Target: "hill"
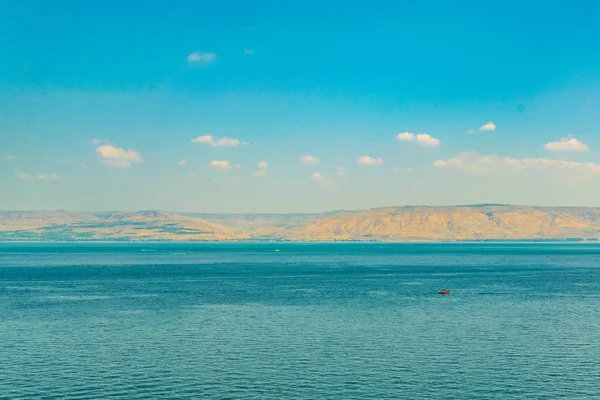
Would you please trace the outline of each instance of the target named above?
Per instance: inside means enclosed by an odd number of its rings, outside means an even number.
[[[358,211],[342,211],[320,214],[206,214],[154,211],[75,213],[64,211],[29,211],[25,212],[7,211],[0,212],[0,240],[128,240],[205,241],[273,240],[298,241],[454,241],[477,240],[559,240],[564,239],[600,240],[600,208],[511,206],[490,204],[484,205],[436,207],[418,206],[392,207]]]

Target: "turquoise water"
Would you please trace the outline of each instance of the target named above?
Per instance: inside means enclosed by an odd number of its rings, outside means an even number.
[[[58,244],[0,243],[0,398],[62,398],[301,399],[509,399],[600,398],[600,244],[222,244]],[[450,297],[435,294],[442,287],[453,289]]]

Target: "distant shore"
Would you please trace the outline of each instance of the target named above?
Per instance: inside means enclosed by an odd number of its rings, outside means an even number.
[[[356,240],[340,240],[330,241],[326,240],[312,241],[270,240],[222,240],[218,241],[198,240],[187,241],[169,240],[0,240],[0,243],[37,243],[41,244],[60,243],[75,243],[98,244],[108,243],[113,244],[157,243],[158,244],[275,244],[279,243],[286,244],[342,244],[346,243],[351,244],[456,244],[479,243],[483,244],[488,243],[504,243],[508,244],[513,243],[600,243],[600,239],[585,239],[574,238],[570,239],[525,239],[521,240],[511,239],[460,240],[454,240],[450,241],[446,240],[400,241],[378,241]]]
[[[381,208],[358,211],[335,211],[319,214],[208,214],[159,211],[111,212],[26,211],[0,211],[0,241],[45,242],[75,241],[86,242],[106,241],[119,242],[215,242],[224,243],[247,242],[270,243],[305,242],[395,243],[436,242],[486,242],[495,241],[510,242],[545,241],[584,242],[600,240],[600,208],[580,207],[545,207],[484,204],[485,205],[435,207],[431,206],[410,206]]]

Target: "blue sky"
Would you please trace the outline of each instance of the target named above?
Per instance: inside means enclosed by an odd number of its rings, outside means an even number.
[[[600,28],[596,20],[600,7],[597,2],[505,1],[497,2],[463,1],[384,2],[312,1],[198,2],[194,1],[96,2],[22,0],[3,3],[0,25],[0,209],[130,210],[155,209],[207,212],[306,212],[413,204],[441,205],[491,202],[540,205],[600,205]]]

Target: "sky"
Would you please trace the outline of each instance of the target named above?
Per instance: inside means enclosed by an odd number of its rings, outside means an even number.
[[[163,210],[220,213],[268,213],[313,212],[409,205],[502,204],[600,206],[600,23],[600,3],[592,1],[309,1],[104,1],[100,2],[24,0],[16,2],[0,1],[0,196],[0,210]]]

